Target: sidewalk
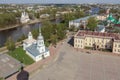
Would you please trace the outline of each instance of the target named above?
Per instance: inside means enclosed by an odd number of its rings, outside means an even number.
[[[23,69],[28,72],[30,74],[35,71],[41,68],[42,66],[42,65],[46,64],[52,60],[53,58],[54,60],[54,56],[55,57],[57,52],[59,49],[61,45],[61,42],[59,42],[56,47],[56,48],[52,46],[49,47],[50,52],[50,56],[45,59],[39,61],[28,66]],[[18,80],[16,78],[19,72],[10,77],[5,80]]]

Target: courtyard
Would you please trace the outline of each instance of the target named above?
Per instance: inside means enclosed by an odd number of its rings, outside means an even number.
[[[98,54],[90,54],[79,51],[76,50],[67,43],[67,39],[62,45],[58,52],[57,57],[43,68],[37,71],[33,74],[30,76],[30,80],[120,80],[120,57],[116,56],[107,55],[96,53]]]

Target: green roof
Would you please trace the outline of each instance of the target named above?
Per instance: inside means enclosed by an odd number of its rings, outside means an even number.
[[[106,19],[112,22],[116,21],[115,20],[112,15],[113,14],[109,14],[108,18]]]
[[[120,24],[120,19],[119,19],[116,24]]]
[[[109,14],[108,18],[107,16],[107,21],[110,21],[114,23],[115,24],[120,24],[120,19],[118,20],[117,20],[114,18],[113,18],[112,14]]]

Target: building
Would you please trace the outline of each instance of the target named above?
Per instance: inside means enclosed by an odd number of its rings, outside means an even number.
[[[26,54],[28,54],[33,60],[37,62],[38,61],[47,57],[50,56],[50,52],[49,52],[48,48],[45,47],[43,35],[42,37],[41,32],[40,32],[38,37],[37,40],[33,39],[31,32],[29,32],[28,37],[28,39],[24,40],[23,43],[23,48],[26,52]]]
[[[106,20],[108,21],[108,23],[120,24],[120,19],[118,19],[118,20],[114,18],[112,14],[109,14],[109,15]]]
[[[103,25],[97,25],[96,31],[104,33],[105,31],[105,26]]]
[[[40,15],[40,17],[41,19],[48,18],[51,16],[48,14],[44,14]]]
[[[97,17],[97,15],[92,15],[90,16],[89,16],[81,18],[75,20],[69,21],[69,29],[71,26],[75,26],[77,28],[81,26],[81,25],[86,26],[87,22],[87,20],[91,17]]]
[[[112,50],[113,53],[117,53],[120,54],[120,34],[110,33],[104,33],[98,32],[86,31],[82,31],[80,30],[75,34],[74,39],[74,48],[79,48],[83,49],[87,47],[89,47],[95,49],[108,49]]]
[[[102,21],[106,20],[107,16],[106,14],[101,14],[103,15],[97,15],[97,20],[101,20]]]
[[[26,23],[30,20],[29,17],[28,13],[24,12],[22,12],[20,20],[21,23]]]
[[[3,78],[7,78],[12,75],[19,71],[20,67],[21,69],[22,64],[17,60],[6,54],[0,54],[0,78],[3,77]]]

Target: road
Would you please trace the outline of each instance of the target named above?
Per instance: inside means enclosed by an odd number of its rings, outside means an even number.
[[[58,54],[55,60],[54,60],[46,66],[43,69],[39,70],[30,76],[30,80],[120,80],[120,57],[108,55],[98,54],[89,54],[78,51],[77,51],[67,43],[67,39],[63,44],[62,46],[58,52]]]

